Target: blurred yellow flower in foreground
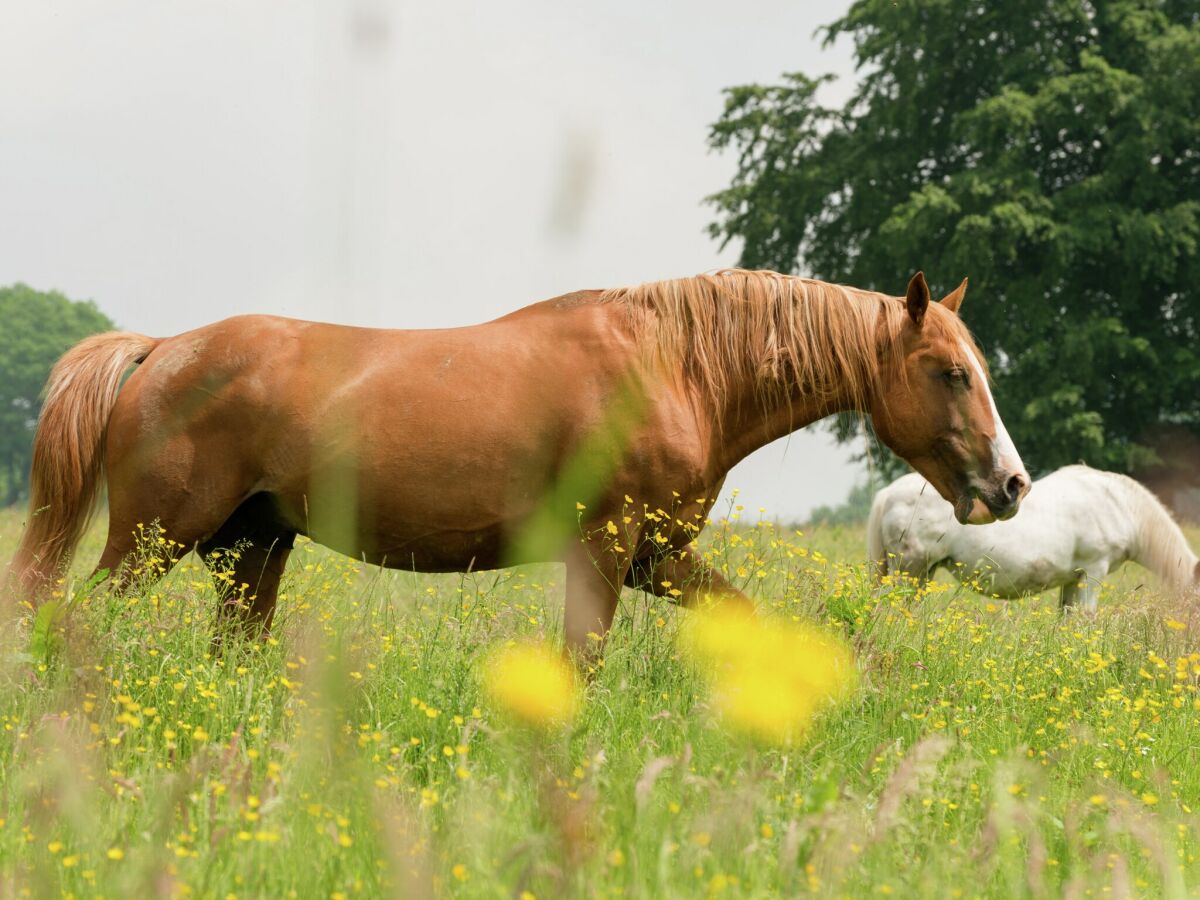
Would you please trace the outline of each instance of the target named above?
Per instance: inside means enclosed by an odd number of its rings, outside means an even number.
[[[771,743],[786,744],[800,738],[821,708],[849,694],[856,682],[856,672],[852,652],[840,639],[815,627],[786,623],[759,617],[740,607],[719,606],[692,614],[683,630],[683,649],[706,674],[712,686],[714,706],[723,721],[735,729]]]
[[[484,689],[494,702],[523,723],[534,725],[562,724],[572,719],[578,707],[578,693],[574,670],[560,653],[544,645],[527,643],[505,646],[493,652],[486,661],[483,679]]]

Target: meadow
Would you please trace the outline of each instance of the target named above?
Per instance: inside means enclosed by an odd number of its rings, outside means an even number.
[[[1186,896],[1200,889],[1200,741],[1200,619],[1192,602],[1160,594],[1148,573],[1128,566],[1102,592],[1099,615],[1059,617],[1055,594],[1018,601],[995,601],[944,579],[922,594],[906,583],[873,586],[864,569],[862,528],[830,528],[804,534],[733,510],[706,533],[704,550],[775,622],[816,621],[842,637],[856,654],[857,683],[839,705],[823,710],[794,744],[745,733],[717,715],[705,675],[681,656],[679,632],[689,613],[640,594],[627,593],[603,660],[570,720],[537,728],[519,725],[481,688],[490,653],[515,641],[561,639],[562,573],[554,565],[447,577],[380,571],[303,542],[292,557],[272,638],[210,649],[216,594],[206,571],[190,556],[165,579],[118,598],[85,584],[102,536],[94,526],[80,551],[78,573],[61,585],[64,613],[50,628],[35,627],[30,610],[9,610],[0,643],[0,896],[402,897],[725,896]],[[21,515],[0,512],[0,561],[15,548]],[[159,549],[151,537],[143,565],[152,570]]]

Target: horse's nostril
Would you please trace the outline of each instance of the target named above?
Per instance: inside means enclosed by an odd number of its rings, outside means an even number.
[[[1020,474],[1014,474],[1006,482],[1005,487],[1007,496],[1010,501],[1015,502],[1020,496],[1026,484],[1025,478]]]

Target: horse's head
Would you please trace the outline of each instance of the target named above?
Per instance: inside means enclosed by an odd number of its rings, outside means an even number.
[[[903,356],[884,373],[870,409],[876,432],[883,441],[922,474],[953,507],[959,522],[978,521],[971,513],[978,497],[993,517],[1003,519],[1015,514],[1030,485],[1030,478],[1001,420],[990,391],[984,363],[958,313],[965,293],[966,281],[939,303],[932,303],[923,273],[919,272],[910,280],[905,300],[907,314],[897,341],[897,352]]]

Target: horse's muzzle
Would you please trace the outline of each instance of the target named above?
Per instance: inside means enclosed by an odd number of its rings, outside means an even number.
[[[1031,480],[1027,473],[1022,469],[1003,473],[1000,478],[976,489],[976,494],[992,517],[997,520],[1006,520],[1017,514],[1021,502],[1030,490]],[[972,515],[974,503],[967,511],[966,516],[959,519],[960,522],[979,521],[978,514]],[[959,509],[956,504],[956,516]]]

